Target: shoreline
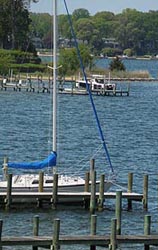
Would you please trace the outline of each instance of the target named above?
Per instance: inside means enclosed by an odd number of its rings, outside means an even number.
[[[122,82],[128,81],[126,82],[143,82],[141,81],[148,82],[158,82],[158,78],[154,78],[150,77],[148,78],[144,77],[130,77],[132,78],[124,77],[111,77],[110,80],[111,82],[115,81]],[[41,81],[43,80],[52,81],[53,78],[49,76],[36,75],[24,76],[26,75],[21,75],[21,77],[13,77],[12,82],[14,83],[19,81],[20,80],[24,81],[29,80],[34,80]],[[70,77],[68,76],[64,78],[65,79],[59,78],[59,81],[70,82],[75,82],[80,79],[74,76]],[[0,76],[0,80],[2,85],[3,83],[3,79],[8,79],[9,82],[10,78],[11,77],[4,77],[4,78]],[[105,81],[109,81],[109,78],[105,78]],[[90,78],[88,77],[87,77],[88,79]]]

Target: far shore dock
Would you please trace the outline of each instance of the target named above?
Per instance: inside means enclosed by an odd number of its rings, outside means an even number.
[[[39,77],[32,76],[25,78],[23,77],[19,80],[15,78],[11,79],[0,79],[0,91],[14,91],[19,92],[24,91],[28,92],[45,93],[51,93],[53,88],[52,85],[53,80],[49,77]],[[103,96],[129,96],[130,92],[130,84],[133,82],[158,82],[158,79],[150,78],[112,78],[110,79],[111,83],[116,83],[116,88],[111,90],[103,89],[99,89],[91,90],[92,95]],[[80,95],[88,95],[88,92],[84,89],[75,87],[76,85],[76,78],[74,77],[68,77],[64,79],[59,79],[59,87],[58,92],[59,94]],[[108,77],[107,79],[105,78],[108,82]]]

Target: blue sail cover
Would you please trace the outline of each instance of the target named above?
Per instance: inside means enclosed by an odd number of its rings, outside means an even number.
[[[57,156],[56,152],[51,152],[51,154],[45,159],[41,161],[29,162],[31,163],[27,162],[8,162],[7,166],[11,168],[22,169],[43,169],[43,168],[56,166],[56,160]]]

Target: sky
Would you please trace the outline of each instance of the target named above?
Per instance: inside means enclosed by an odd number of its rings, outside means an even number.
[[[69,13],[71,13],[76,9],[83,8],[88,10],[91,15],[93,15],[98,12],[103,11],[110,11],[116,14],[121,13],[123,9],[129,8],[136,9],[139,11],[143,12],[147,12],[150,10],[158,10],[158,0],[140,0],[142,1],[136,0],[112,0],[108,1],[104,0],[66,0],[66,2],[68,7]],[[52,4],[53,0],[39,0],[39,2],[35,4],[32,3],[31,6],[30,10],[31,12],[42,13],[48,13],[52,14]],[[59,14],[65,14],[64,0],[57,0],[58,4],[58,10]]]

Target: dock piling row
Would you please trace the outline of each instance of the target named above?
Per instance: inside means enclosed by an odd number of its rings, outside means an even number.
[[[56,218],[53,222],[53,231],[52,235],[40,236],[39,233],[39,217],[37,214],[33,219],[33,236],[21,236],[17,237],[11,236],[2,236],[2,227],[4,221],[0,220],[0,249],[2,250],[4,246],[32,246],[32,250],[38,250],[38,247],[45,249],[51,249],[56,250],[60,249],[60,245],[86,245],[90,247],[90,250],[97,250],[96,246],[108,247],[109,250],[117,250],[120,244],[125,244],[127,245],[132,243],[132,245],[136,244],[140,244],[144,245],[144,250],[149,250],[151,246],[158,246],[158,234],[151,235],[151,215],[144,215],[144,234],[139,235],[137,234],[127,235],[118,234],[117,225],[118,221],[117,218],[111,218],[111,227],[110,234],[105,235],[101,235],[101,236],[97,234],[97,215],[91,215],[90,226],[90,234],[84,235],[60,235],[60,219]]]
[[[85,176],[85,186],[83,192],[74,192],[76,193],[68,192],[58,192],[58,174],[54,174],[53,182],[52,191],[45,191],[43,187],[44,174],[40,172],[39,175],[39,185],[36,192],[28,189],[27,191],[15,192],[12,188],[12,174],[7,174],[7,186],[6,191],[0,191],[0,207],[5,207],[6,210],[12,209],[12,205],[21,205],[27,204],[32,206],[35,205],[40,208],[46,204],[50,206],[51,205],[53,209],[57,209],[57,205],[66,203],[72,205],[72,203],[80,205],[86,209],[90,209],[89,210],[91,214],[95,214],[96,210],[100,212],[104,210],[105,206],[109,199],[116,199],[116,209],[117,213],[116,216],[118,220],[118,228],[120,219],[121,221],[121,216],[120,212],[122,208],[122,199],[127,199],[127,207],[128,211],[132,209],[132,201],[142,202],[144,211],[147,211],[148,207],[148,177],[146,174],[144,177],[143,186],[143,190],[142,194],[138,193],[134,193],[132,190],[133,180],[133,174],[130,173],[128,176],[128,192],[123,192],[120,190],[116,190],[116,192],[104,192],[104,184],[105,176],[103,173],[100,177],[100,182],[99,191],[96,191],[96,177],[97,173],[94,169],[94,164],[91,168],[90,173],[87,172]],[[119,227],[118,230],[122,230]],[[89,184],[91,180],[91,184]]]

